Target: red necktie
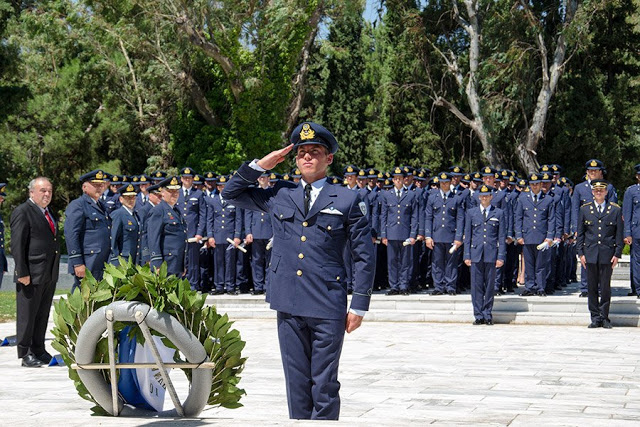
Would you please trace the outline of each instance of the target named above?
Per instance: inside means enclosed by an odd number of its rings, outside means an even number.
[[[55,235],[55,227],[51,217],[48,211],[49,210],[45,210],[45,216],[49,224],[51,230],[54,235]]]

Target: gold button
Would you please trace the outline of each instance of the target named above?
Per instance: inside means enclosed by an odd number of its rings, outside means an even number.
[[[295,273],[299,276],[302,276],[303,272],[302,274],[302,270],[297,270],[297,273]]]
[[[306,236],[301,236],[300,240],[303,242],[305,242],[307,240]]]
[[[330,231],[332,228],[331,226],[328,226],[327,229],[328,230]]]
[[[307,227],[308,225],[308,224],[306,221],[302,223],[303,227]]]
[[[92,250],[91,253],[92,254],[95,252]]]
[[[280,214],[280,218],[284,217],[283,216],[283,214]]]
[[[301,252],[298,256],[299,259],[303,259],[304,258],[304,254],[302,253]]]
[[[340,281],[340,276],[337,276],[336,279],[336,281]]]

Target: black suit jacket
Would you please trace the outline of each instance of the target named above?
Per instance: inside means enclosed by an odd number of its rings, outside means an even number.
[[[11,248],[15,263],[14,281],[21,277],[30,276],[32,285],[44,285],[55,284],[58,278],[60,254],[59,239],[51,230],[47,220],[38,206],[29,200],[20,205],[12,212],[10,221],[11,231]],[[56,235],[60,229],[56,224]],[[57,221],[52,218],[55,224]]]
[[[611,259],[614,255],[620,259],[623,247],[623,223],[621,209],[618,205],[607,202],[603,213],[599,214],[596,209],[594,203],[590,202],[580,207],[579,212],[577,226],[577,251],[579,256],[584,255],[587,263],[594,264],[610,264]]]

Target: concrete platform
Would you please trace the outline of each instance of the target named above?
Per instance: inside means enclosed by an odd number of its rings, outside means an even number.
[[[453,425],[476,426],[637,426],[640,422],[640,337],[635,328],[589,329],[583,326],[515,325],[474,326],[470,324],[365,322],[361,328],[346,337],[341,362],[340,373],[342,405],[341,424],[357,426]],[[73,426],[99,425],[111,426],[166,425],[270,426],[326,424],[288,420],[284,383],[274,321],[264,319],[240,320],[234,325],[247,343],[244,353],[248,360],[239,385],[248,393],[241,401],[245,406],[236,410],[208,408],[195,420],[91,417],[89,409],[92,405],[78,396],[64,368],[21,369],[14,347],[0,347],[0,406],[3,426]],[[0,338],[15,332],[15,323],[0,324]],[[179,393],[184,396],[186,383],[178,381]]]

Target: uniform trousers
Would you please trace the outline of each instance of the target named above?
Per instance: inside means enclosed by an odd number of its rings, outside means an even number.
[[[411,245],[403,246],[403,240],[387,240],[387,259],[389,283],[390,289],[401,290],[408,290],[411,277],[411,268],[413,261],[413,253]]]
[[[375,289],[384,289],[388,287],[388,275],[387,252],[387,247],[381,243],[376,245],[375,244],[376,252],[376,266],[374,284]]]
[[[517,264],[518,258],[518,247],[515,243],[511,243],[506,245],[506,258],[504,268],[504,287],[507,292],[510,292],[514,290],[516,286],[518,266]]]
[[[471,264],[471,294],[474,316],[478,320],[492,320],[492,310],[494,301],[496,269],[495,262],[479,262]]]
[[[56,286],[54,282],[46,284],[31,284],[26,286],[21,283],[16,283],[16,312],[17,316],[16,329],[17,351],[19,359],[31,353],[37,356],[45,353],[45,335],[52,302]]]
[[[608,319],[611,296],[610,282],[613,269],[610,263],[605,264],[595,263],[587,263],[587,267],[588,299],[588,305],[592,322],[601,322],[606,319]]]
[[[637,295],[640,295],[640,244],[632,244],[630,253],[631,259],[630,275],[631,283],[631,291]]]
[[[192,290],[201,290],[200,273],[200,267],[199,263],[200,257],[200,249],[203,243],[193,242],[191,243],[186,243],[186,260],[185,258],[187,273],[186,277],[190,284]]]
[[[251,267],[253,279],[253,285],[254,291],[264,291],[266,286],[265,284],[266,280],[266,270],[270,260],[270,252],[266,249],[269,239],[254,239],[251,245]]]
[[[550,261],[550,252],[548,249],[543,251],[537,249],[537,244],[525,244],[522,248],[525,265],[525,286],[527,291],[532,292],[542,292],[545,290],[548,265]]]
[[[340,407],[338,370],[345,330],[345,317],[338,319],[322,319],[291,315],[287,313],[277,312],[277,321],[279,342],[285,377],[289,415],[291,419],[338,420]]]
[[[217,291],[223,291],[221,290],[232,291],[235,289],[236,281],[236,275],[237,249],[233,248],[227,251],[228,246],[226,242],[221,244],[216,244],[214,251],[214,261],[215,265],[214,280],[214,286]]]
[[[441,292],[455,292],[458,272],[458,261],[461,251],[459,247],[452,255],[449,251],[453,242],[445,242],[447,243],[436,242],[434,245],[432,259],[432,272],[435,290]]]
[[[214,275],[213,248],[208,248],[205,250],[200,250],[199,264],[200,272],[200,283],[199,290],[203,292],[209,292],[212,288],[212,284]]]

